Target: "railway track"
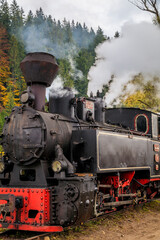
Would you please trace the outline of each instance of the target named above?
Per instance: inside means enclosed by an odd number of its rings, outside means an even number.
[[[50,240],[50,238],[51,234],[47,233],[45,233],[43,234],[38,235],[28,238],[24,239],[26,240]]]
[[[26,233],[25,231],[8,230],[5,231],[1,233],[0,234],[0,238],[1,240],[3,236],[4,238],[2,239],[7,240],[16,240],[14,239],[19,240],[50,240],[50,238],[52,234],[53,233],[38,233],[37,235],[37,232],[28,232]],[[19,238],[18,236],[19,234]],[[24,236],[25,234],[25,238]],[[24,235],[23,233],[24,232]],[[26,236],[27,235],[29,236]]]

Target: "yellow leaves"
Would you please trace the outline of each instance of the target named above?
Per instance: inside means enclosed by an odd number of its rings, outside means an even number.
[[[6,89],[0,82],[0,87],[1,93],[2,95],[2,92],[6,91]]]
[[[14,97],[13,93],[11,92],[7,92],[7,93],[3,102],[4,108],[8,110],[11,110],[15,104]]]
[[[8,36],[6,30],[4,27],[0,26],[0,91],[0,102],[1,108],[6,106],[7,98],[7,88],[10,83],[9,80],[10,82],[9,78],[11,73],[10,72],[9,61],[9,57],[7,55],[8,49],[9,51]]]
[[[123,96],[121,96],[121,102],[124,107],[134,107],[151,110],[154,111],[159,111],[160,107],[160,99],[158,95],[158,91],[160,80],[158,77],[154,77],[148,81],[145,80],[141,74],[138,75],[134,77],[134,79],[128,84],[132,84],[134,89],[135,89],[135,92],[131,94],[127,93],[123,94]],[[125,87],[124,92],[127,88],[127,85],[126,88]]]
[[[146,107],[144,103],[142,102],[145,102],[145,96],[144,92],[140,91],[137,91],[137,92],[129,96],[124,100],[122,102],[123,105],[125,105],[125,107],[131,107],[144,108],[144,106]]]

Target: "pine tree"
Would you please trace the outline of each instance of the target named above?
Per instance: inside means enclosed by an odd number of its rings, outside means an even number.
[[[73,41],[72,37],[72,33],[71,29],[70,24],[69,22],[66,22],[65,26],[64,24],[65,29],[63,30],[65,30],[64,35],[65,39],[64,37],[64,42],[67,43],[72,43]]]
[[[6,0],[1,0],[0,3],[0,24],[4,26],[7,31],[8,33],[10,29],[10,17],[9,8],[8,4]]]
[[[19,98],[22,92],[26,87],[26,85],[20,69],[20,63],[24,57],[25,55],[23,48],[14,35],[12,35],[10,41],[10,48],[9,52],[10,62],[11,76],[13,80],[12,80],[14,83],[14,95],[15,101],[18,105],[19,101]]]
[[[60,77],[61,77],[64,84],[64,88],[65,87],[73,88],[74,87],[73,74],[71,66],[68,60],[64,59],[60,59],[58,63],[59,63],[59,67],[60,71],[59,70]]]
[[[80,48],[84,45],[82,45],[82,41],[81,38],[83,29],[81,24],[77,22],[75,28],[73,29],[72,30],[73,39],[79,49]]]
[[[34,20],[35,25],[42,25],[44,22],[46,18],[41,7],[40,8],[40,9],[36,11],[36,14]]]
[[[106,40],[106,36],[105,38],[103,31],[99,26],[98,29],[99,30],[97,30],[94,42],[94,47],[95,47],[100,43],[104,42]]]
[[[25,27],[27,27],[31,26],[34,22],[34,17],[32,11],[30,10],[26,18],[25,25]]]
[[[20,30],[23,26],[24,22],[24,12],[22,8],[20,10],[20,8],[17,3],[16,0],[13,0],[13,1],[10,8],[11,16],[11,33],[18,37],[19,39],[20,37]]]

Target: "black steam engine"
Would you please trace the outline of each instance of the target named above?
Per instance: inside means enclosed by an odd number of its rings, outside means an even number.
[[[0,162],[0,227],[23,230],[52,232],[57,231],[62,231],[64,226],[81,223],[90,218],[104,214],[123,206],[135,204],[157,196],[160,190],[160,168],[159,115],[151,112],[138,109],[106,109],[103,101],[100,97],[82,98],[76,99],[72,91],[68,90],[63,96],[55,95],[50,95],[48,113],[45,109],[45,95],[46,87],[50,86],[58,70],[58,66],[53,56],[45,53],[29,53],[20,65],[28,87],[21,95],[21,106],[13,108],[11,115],[7,117],[1,137],[1,143],[5,153]]]

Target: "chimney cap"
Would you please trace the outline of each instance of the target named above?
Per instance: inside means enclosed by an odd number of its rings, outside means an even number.
[[[49,87],[52,83],[57,74],[58,70],[58,65],[54,56],[50,54],[43,52],[35,52],[31,53],[28,53],[20,65],[22,71],[26,82],[28,86],[31,85],[33,84],[31,83],[43,84]]]

